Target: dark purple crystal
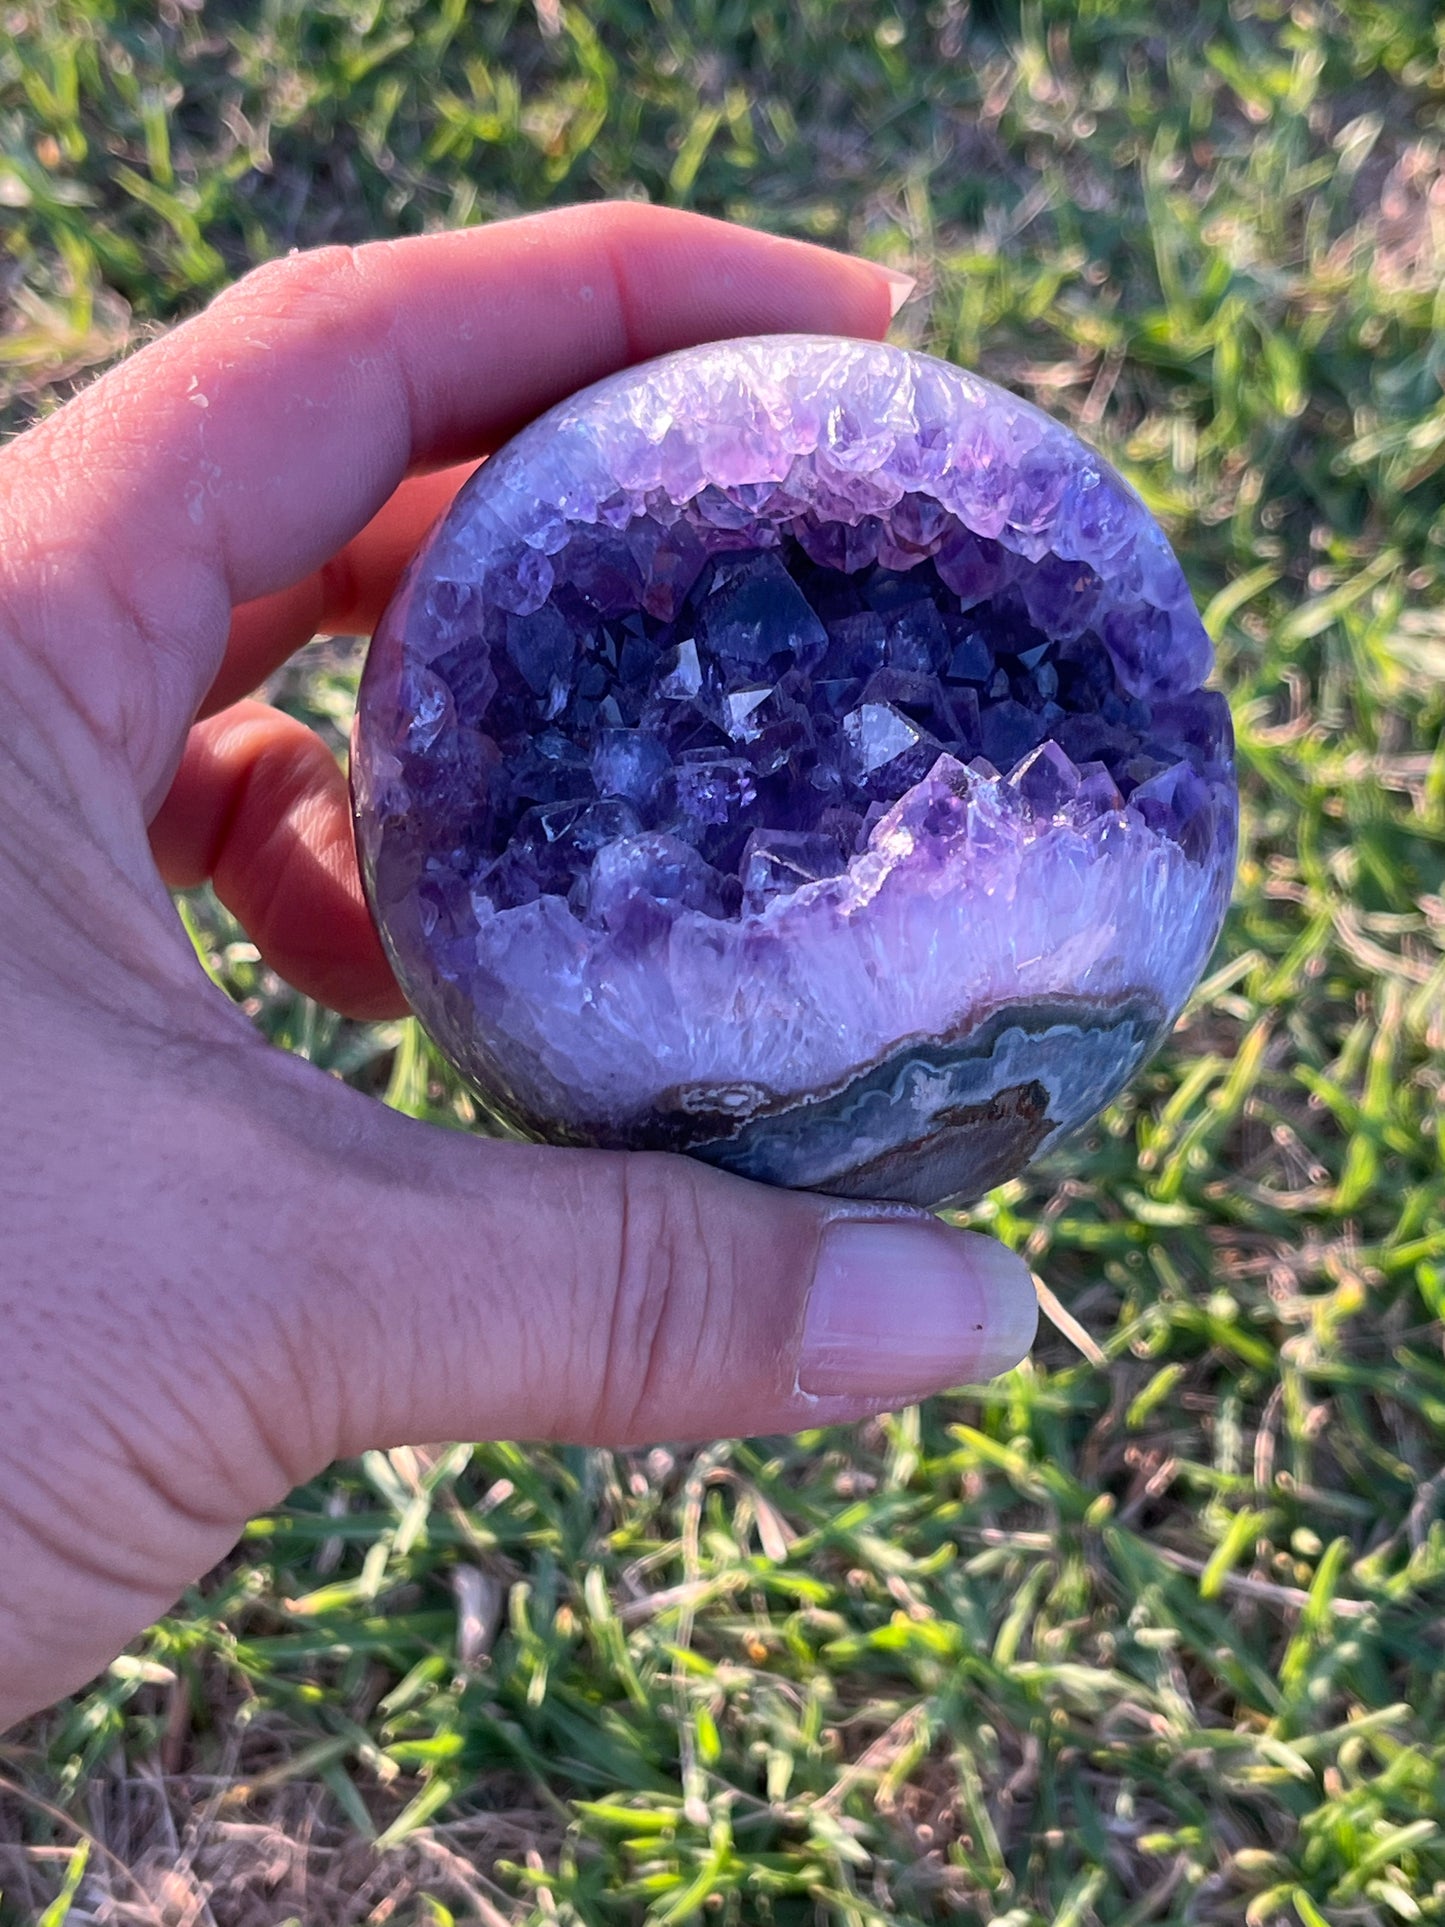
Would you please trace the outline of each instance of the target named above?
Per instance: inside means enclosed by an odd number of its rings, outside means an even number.
[[[884,346],[816,337],[775,337],[693,349],[618,375],[551,411],[481,469],[418,557],[376,636],[364,681],[353,756],[359,839],[374,914],[405,991],[440,1043],[493,1104],[539,1134],[575,1142],[673,1147],[772,1181],[926,1202],[979,1194],[1106,1103],[1171,1024],[1208,956],[1229,892],[1237,815],[1228,706],[1201,686],[1212,654],[1173,554],[1136,496],[1086,447],[1036,409],[945,363]]]

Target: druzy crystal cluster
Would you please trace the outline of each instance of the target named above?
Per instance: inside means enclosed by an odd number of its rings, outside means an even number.
[[[374,915],[405,992],[439,1043],[492,1105],[523,1128],[569,1143],[674,1148],[772,1182],[928,1204],[978,1195],[1093,1114],[1136,1070],[1173,1021],[1209,956],[1231,886],[1237,815],[1228,706],[1203,684],[1212,651],[1175,558],[1145,507],[1099,457],[1034,407],[936,358],[853,340],[785,335],[704,346],[625,371],[553,409],[482,466],[414,562],[374,640],[363,684],[352,763],[361,854]]]

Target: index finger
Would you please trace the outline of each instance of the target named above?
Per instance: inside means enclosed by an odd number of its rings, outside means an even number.
[[[221,666],[232,607],[300,582],[353,537],[413,467],[475,458],[561,396],[627,363],[702,339],[784,329],[881,336],[891,316],[899,278],[856,259],[669,209],[600,203],[480,228],[290,257],[254,271],[199,316],[115,369],[8,451],[7,584],[12,612],[93,721],[125,749],[142,790],[154,791],[174,766],[184,731]],[[44,531],[25,528],[26,497],[44,503]],[[57,589],[55,556],[79,559]]]
[[[290,655],[318,634],[368,635],[380,618],[409,559],[477,464],[467,463],[408,477],[357,535],[318,569],[295,584],[235,608],[221,668],[198,713],[209,717],[252,692]]]

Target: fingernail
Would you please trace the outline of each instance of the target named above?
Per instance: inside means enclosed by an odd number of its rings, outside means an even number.
[[[917,287],[917,278],[874,262],[875,269],[888,285],[891,317],[896,317],[902,306]]]
[[[839,1219],[826,1227],[806,1309],[798,1379],[799,1390],[812,1395],[872,1398],[913,1397],[959,1384],[980,1382],[1014,1366],[1030,1348],[1037,1322],[1037,1301],[1028,1267],[1006,1247],[979,1234],[952,1230],[937,1221]]]

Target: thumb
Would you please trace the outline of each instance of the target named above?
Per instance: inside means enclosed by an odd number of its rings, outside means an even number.
[[[680,1157],[549,1148],[478,1140],[409,1121],[310,1071],[296,1097],[297,1156],[283,1159],[315,1219],[349,1228],[336,1313],[325,1321],[336,1409],[308,1434],[347,1454],[375,1445],[492,1436],[607,1443],[768,1433],[851,1419],[1011,1368],[1030,1346],[1037,1303],[1027,1267],[1002,1245],[905,1207],[836,1201],[757,1186]],[[315,1278],[295,1275],[287,1286],[309,1344],[318,1330]]]

